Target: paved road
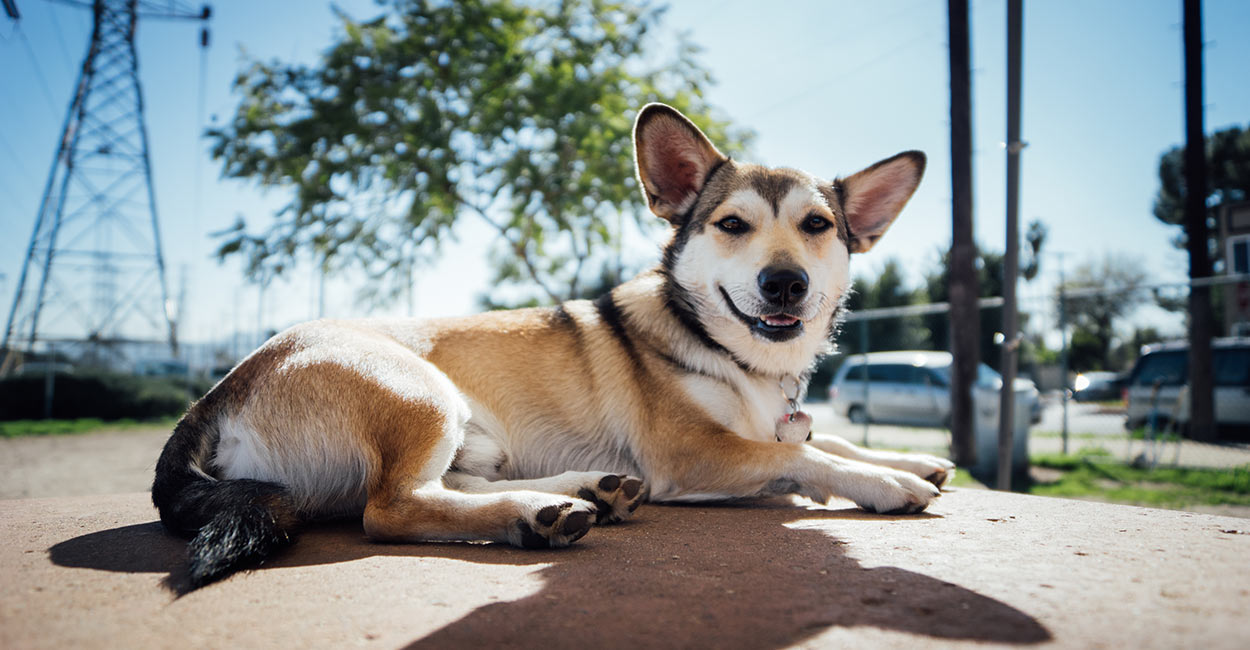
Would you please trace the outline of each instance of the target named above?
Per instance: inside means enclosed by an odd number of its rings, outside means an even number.
[[[1118,429],[1101,428],[1097,430],[1079,429],[1071,423],[1105,422],[1109,419],[1123,417],[1099,414],[1093,405],[1081,404],[1078,418],[1070,418],[1069,453],[1089,448],[1103,448],[1117,458],[1128,461],[1145,454],[1160,464],[1174,464],[1183,466],[1225,468],[1250,465],[1250,444],[1213,445],[1186,440],[1179,443],[1157,443],[1152,446],[1141,440],[1130,440],[1121,424]],[[864,427],[834,414],[827,403],[811,403],[807,408],[813,417],[816,430],[840,435],[857,444],[864,444],[866,435],[868,445],[873,447],[917,451],[945,456],[949,453],[950,433],[944,429],[875,424]],[[1042,422],[1032,428],[1029,443],[1029,454],[1061,453],[1064,445],[1056,427],[1049,430],[1047,417],[1054,417],[1045,413]]]
[[[1068,429],[1070,434],[1079,434],[1124,436],[1126,432],[1124,425],[1125,418],[1122,410],[1116,411],[1097,404],[1068,401]],[[1059,400],[1045,401],[1041,421],[1033,427],[1035,431],[1050,432],[1061,432],[1063,427],[1063,406]]]

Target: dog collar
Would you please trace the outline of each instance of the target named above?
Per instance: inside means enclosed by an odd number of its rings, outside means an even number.
[[[798,377],[794,375],[783,375],[779,380],[779,385],[783,397],[787,403],[788,413],[782,415],[777,424],[775,434],[778,442],[802,442],[811,439],[811,420],[810,415],[800,410],[799,395],[801,388],[801,383]]]

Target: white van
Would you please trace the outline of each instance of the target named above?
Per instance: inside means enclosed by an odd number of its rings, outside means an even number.
[[[836,413],[856,422],[889,422],[928,426],[948,427],[950,411],[950,369],[953,359],[951,353],[934,351],[890,351],[848,356],[836,373],[830,389],[830,400]],[[1001,376],[983,362],[979,367],[974,392],[974,402],[992,409],[996,415],[998,408],[997,396],[1002,385]],[[1017,378],[1014,385],[1017,408],[1026,409],[1032,422],[1040,421],[1041,407],[1036,386],[1028,379]]]
[[[1130,430],[1145,426],[1153,419],[1157,427],[1163,428],[1174,419],[1183,432],[1190,417],[1189,393],[1184,389],[1188,382],[1188,342],[1181,341],[1145,346],[1126,383],[1124,394],[1126,405],[1126,425]],[[1242,434],[1250,433],[1250,337],[1213,339],[1212,354],[1215,422],[1221,429]]]

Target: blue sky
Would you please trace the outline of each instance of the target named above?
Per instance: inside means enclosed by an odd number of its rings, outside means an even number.
[[[803,168],[822,176],[844,175],[904,149],[922,149],[930,155],[926,179],[899,221],[874,251],[853,261],[858,273],[871,273],[891,256],[903,262],[915,282],[949,242],[950,192],[945,1],[923,0],[761,2],[732,0],[675,2],[656,47],[683,31],[704,48],[701,60],[718,82],[707,95],[733,121],[756,130],[755,156],[759,162]],[[1187,258],[1169,244],[1175,233],[1150,215],[1159,154],[1183,140],[1180,0],[1099,1],[1052,0],[1026,3],[1024,77],[1021,220],[1043,219],[1051,229],[1047,249],[1065,252],[1068,267],[1111,253],[1139,258],[1158,282],[1184,278]],[[285,198],[237,181],[222,180],[197,135],[214,118],[227,119],[236,101],[229,89],[241,55],[310,62],[330,43],[338,26],[328,3],[304,0],[214,3],[213,44],[206,54],[203,101],[199,100],[198,28],[192,24],[149,21],[140,25],[138,39],[156,185],[172,288],[185,280],[190,298],[183,332],[189,339],[205,339],[257,323],[257,290],[243,283],[237,263],[220,265],[209,257],[215,245],[208,233],[227,227],[239,213],[260,225]],[[24,15],[20,25],[0,17],[0,286],[0,304],[7,315],[61,122],[90,28],[88,12],[40,0],[18,0]],[[976,227],[978,241],[992,248],[1003,248],[1005,103],[1005,8],[1000,0],[972,2]],[[1208,0],[1205,5],[1207,131],[1250,122],[1250,89],[1244,68],[1250,59],[1250,3],[1239,0]],[[440,263],[421,272],[416,291],[416,315],[469,314],[488,277],[483,262],[488,234],[467,223]],[[301,271],[266,295],[260,321],[267,328],[284,326],[315,314],[313,274]],[[355,278],[332,278],[327,294],[328,313],[343,316],[365,313],[353,300]],[[1024,298],[1043,296],[1054,281],[1053,258],[1040,281],[1021,288]],[[364,18],[377,12],[373,2],[345,0],[337,4],[351,15]],[[655,256],[654,246],[636,240],[627,255],[638,264]]]

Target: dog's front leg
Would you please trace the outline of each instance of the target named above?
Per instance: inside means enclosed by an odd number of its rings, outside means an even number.
[[[939,487],[946,485],[956,474],[955,464],[949,460],[927,454],[898,452],[862,448],[836,435],[813,433],[808,443],[822,451],[845,458],[892,468],[915,474]]]
[[[828,454],[807,444],[762,442],[745,439],[730,432],[709,427],[705,430],[667,438],[668,445],[652,457],[660,461],[649,469],[648,476],[654,500],[692,500],[745,497],[775,494],[797,494],[823,503],[833,496],[849,499],[867,511],[881,513],[913,513],[922,511],[941,492],[933,485],[910,473]]]

